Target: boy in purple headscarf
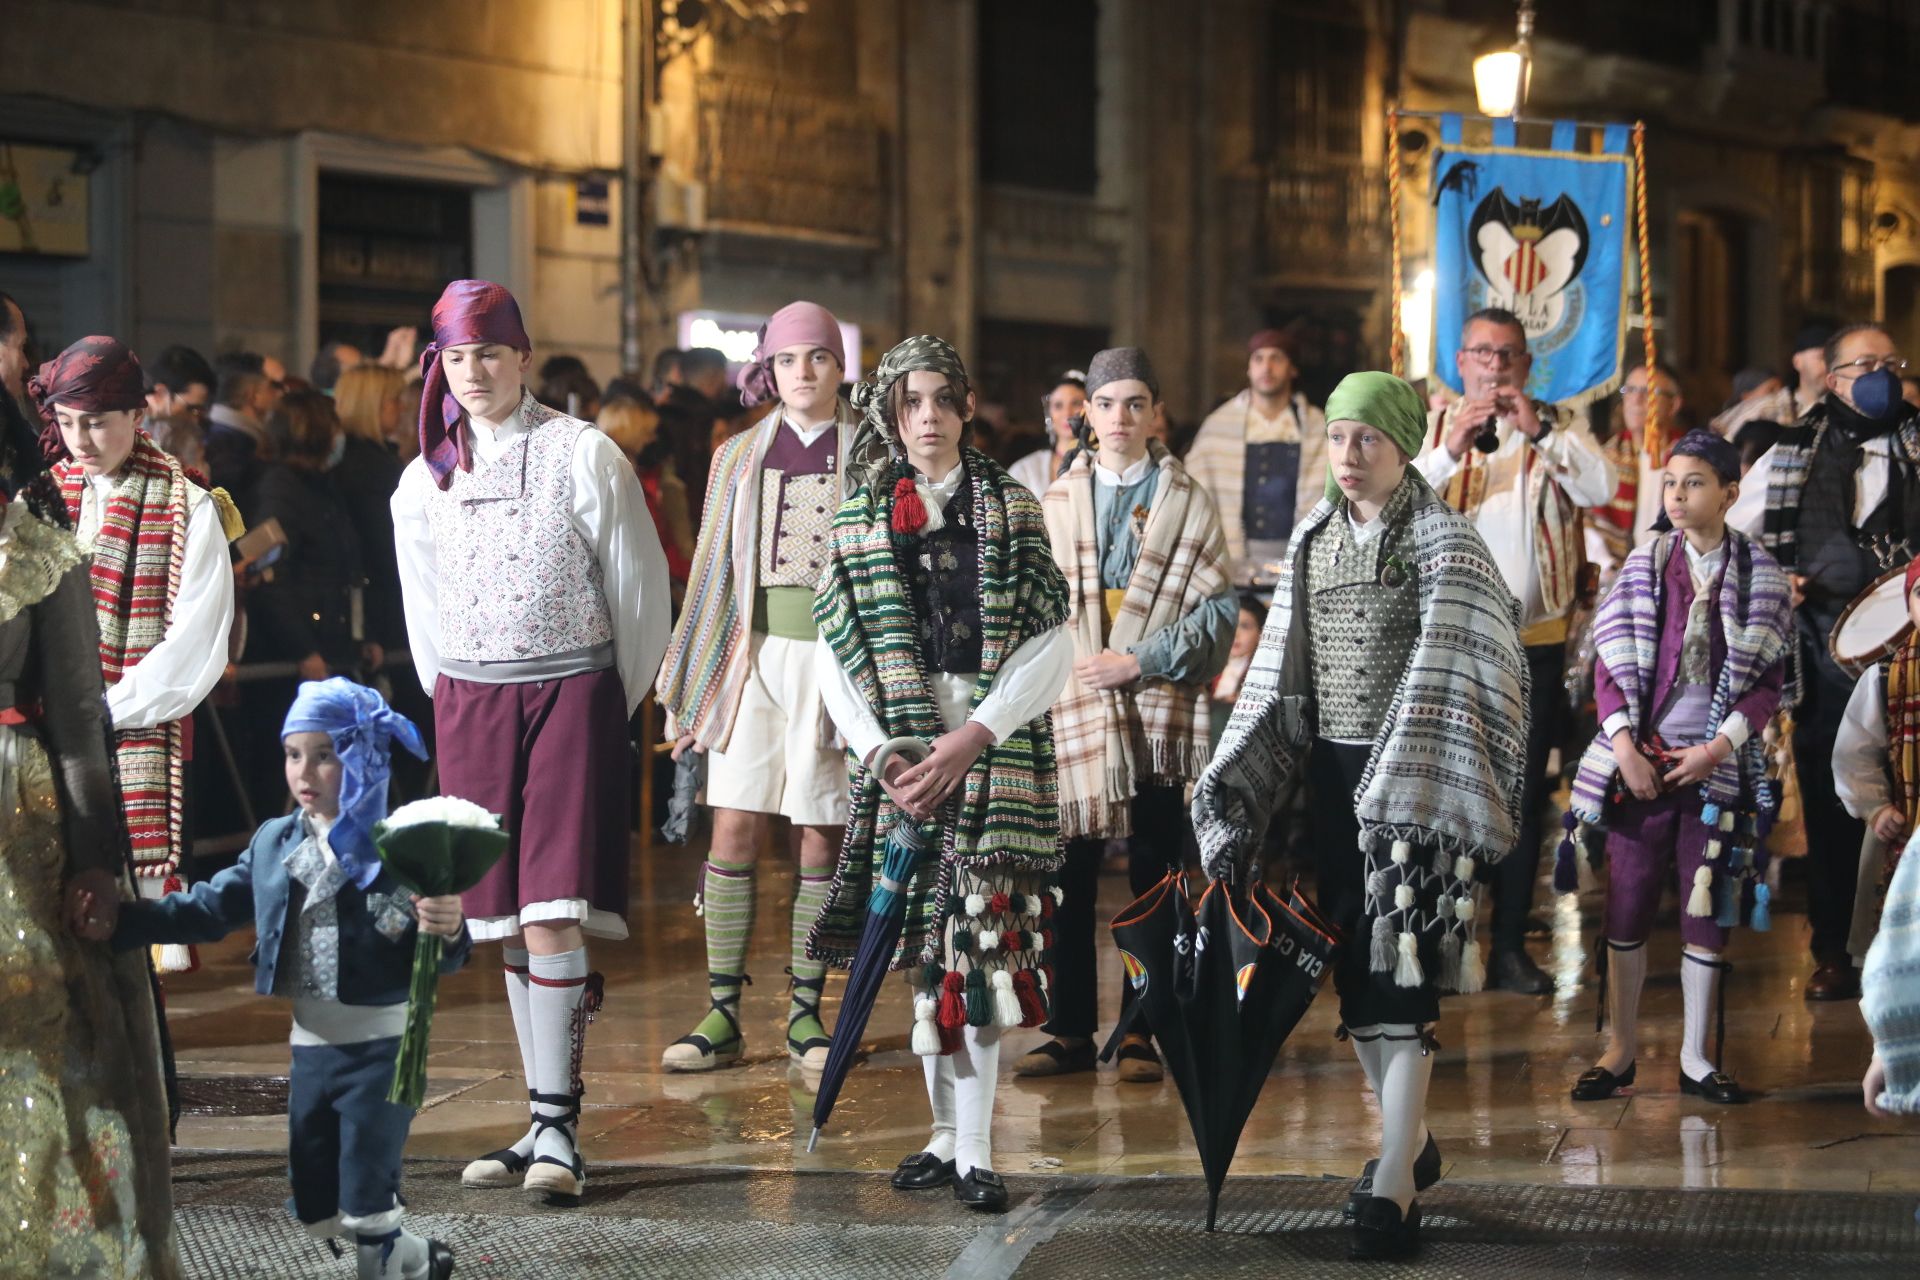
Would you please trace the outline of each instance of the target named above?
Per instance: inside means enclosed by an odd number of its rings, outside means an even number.
[[[1638,1004],[1647,965],[1645,948],[1665,886],[1676,883],[1684,904],[1681,920],[1684,1028],[1679,1065],[1680,1092],[1722,1103],[1744,1103],[1747,1095],[1706,1051],[1706,1030],[1727,963],[1721,959],[1730,927],[1742,921],[1750,895],[1754,927],[1768,927],[1767,887],[1761,879],[1764,833],[1777,805],[1759,734],[1779,703],[1791,626],[1788,581],[1778,563],[1756,542],[1728,526],[1726,516],[1740,492],[1740,459],[1734,446],[1707,431],[1692,430],[1673,447],[1663,472],[1659,536],[1630,552],[1594,621],[1596,709],[1603,725],[1581,762],[1555,876],[1556,888],[1569,893],[1578,887],[1571,830],[1579,820],[1604,829],[1609,873],[1601,970],[1605,1011],[1613,1023],[1608,1049],[1571,1089],[1574,1101],[1606,1100],[1636,1079]]]
[[[355,1237],[358,1280],[444,1280],[454,1269],[450,1248],[406,1231],[400,1191],[401,1158],[413,1111],[387,1099],[407,1010],[417,929],[447,937],[440,972],[460,969],[472,949],[458,898],[411,895],[387,874],[372,840],[374,825],[386,817],[392,744],[424,759],[425,748],[417,728],[371,689],[339,677],[302,684],[282,728],[286,777],[297,809],[263,825],[237,863],[184,893],[123,905],[113,940],[116,950],[165,943],[208,943],[252,923],[257,994],[287,997],[292,1004],[289,1134],[290,1210],[310,1234],[323,1241],[344,1233]]]
[[[617,444],[590,424],[546,409],[524,388],[532,348],[511,293],[495,283],[452,281],[434,308],[434,340],[422,354],[421,453],[406,469],[391,504],[412,660],[434,704],[442,791],[486,807],[514,834],[507,853],[463,900],[475,939],[501,942],[510,1004],[529,1092],[532,1123],[515,1144],[472,1161],[462,1176],[468,1187],[518,1186],[566,1204],[576,1200],[585,1182],[577,1142],[585,1026],[598,1002],[598,983],[590,973],[584,936],[627,937],[629,720],[644,697],[664,649],[671,607],[666,563],[636,474]]]

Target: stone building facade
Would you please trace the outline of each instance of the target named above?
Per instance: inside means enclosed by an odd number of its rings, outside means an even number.
[[[367,335],[420,316],[440,281],[463,270],[502,280],[523,297],[540,348],[579,352],[603,379],[621,364],[623,22],[652,23],[637,99],[647,168],[639,346],[648,353],[679,340],[691,315],[745,327],[795,296],[815,297],[861,328],[866,362],[903,334],[934,331],[956,339],[989,395],[1027,425],[1051,375],[1108,342],[1148,346],[1176,416],[1190,421],[1242,384],[1244,334],[1276,323],[1298,331],[1309,391],[1385,358],[1389,315],[1384,108],[1472,109],[1471,58],[1512,39],[1509,0],[814,0],[759,4],[771,20],[678,32],[675,0],[346,0],[300,5],[201,0],[11,0],[0,56],[0,187],[10,153],[42,166],[61,152],[87,189],[83,254],[9,254],[0,215],[0,286],[23,299],[50,344],[97,329],[129,334],[138,345],[256,346],[302,369],[321,337]],[[1699,400],[1715,399],[1737,367],[1772,361],[1804,314],[1883,315],[1920,350],[1920,111],[1904,67],[1920,59],[1920,22],[1877,0],[1616,0],[1604,6],[1543,6],[1530,114],[1648,121],[1657,325]],[[1420,232],[1429,128],[1415,120],[1403,128],[1408,229]]]

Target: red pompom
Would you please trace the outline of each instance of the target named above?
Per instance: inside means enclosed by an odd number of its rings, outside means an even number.
[[[1051,919],[1054,913],[1055,905],[1052,894],[1043,892],[1040,896],[1040,905],[1039,916],[1042,921]]]
[[[911,477],[901,477],[895,484],[891,525],[894,532],[906,535],[917,535],[925,526],[928,514]]]
[[[963,1044],[963,1027],[950,1027],[940,1024],[938,1031],[941,1046],[940,1053],[944,1056],[950,1056],[959,1052]]]
[[[1046,1009],[1040,997],[1035,977],[1031,970],[1021,970],[1013,975],[1013,989],[1022,1014],[1020,1026],[1025,1027],[1037,1027],[1047,1020]]]
[[[966,1025],[967,1021],[964,993],[965,979],[963,974],[949,971],[943,980],[942,991],[935,1020],[941,1028],[955,1030]]]
[[[996,915],[1007,915],[1010,910],[1010,895],[1005,892],[996,892],[990,899],[989,908],[990,912]]]

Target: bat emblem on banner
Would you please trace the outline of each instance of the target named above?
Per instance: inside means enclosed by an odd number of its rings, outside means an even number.
[[[1468,257],[1489,289],[1486,304],[1511,310],[1521,319],[1531,339],[1554,329],[1566,311],[1564,294],[1585,267],[1590,245],[1588,222],[1576,203],[1564,192],[1549,204],[1538,198],[1511,198],[1503,187],[1497,187],[1475,207],[1468,224]]]

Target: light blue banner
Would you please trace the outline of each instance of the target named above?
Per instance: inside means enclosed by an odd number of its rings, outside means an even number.
[[[1526,329],[1533,365],[1527,389],[1534,398],[1552,402],[1585,401],[1612,389],[1620,374],[1626,331],[1629,163],[1624,151],[1624,130],[1605,134],[1610,155],[1449,146],[1435,156],[1435,372],[1456,394],[1464,389],[1457,356],[1465,317],[1482,308],[1499,307],[1516,313]]]

